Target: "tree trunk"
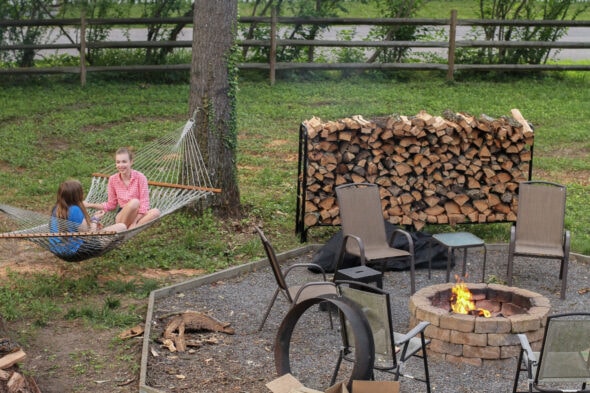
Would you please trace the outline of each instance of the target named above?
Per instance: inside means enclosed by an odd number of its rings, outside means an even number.
[[[195,0],[194,5],[194,21],[190,86],[189,114],[199,107],[196,125],[197,137],[214,186],[223,190],[219,197],[213,203],[217,213],[235,217],[240,214],[240,198],[237,180],[236,152],[237,148],[237,114],[236,107],[237,71],[234,54],[236,49],[235,40],[237,29],[237,0],[212,1],[206,0]]]

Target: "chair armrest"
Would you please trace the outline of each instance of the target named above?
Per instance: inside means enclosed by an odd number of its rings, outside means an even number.
[[[564,236],[564,257],[568,258],[568,255],[570,251],[571,238],[570,231],[568,230],[566,230]]]
[[[350,234],[343,236],[343,240],[340,254],[338,264],[339,265],[342,261],[344,254],[346,251],[346,246],[349,239],[352,239],[357,242],[359,249],[361,261],[361,265],[365,265],[366,261],[365,254],[364,244],[361,238],[355,235]],[[338,269],[341,266],[337,266]]]
[[[292,269],[297,268],[308,268],[312,267],[315,269],[319,270],[322,275],[323,279],[323,281],[326,281],[326,275],[325,271],[322,266],[318,265],[314,263],[295,263],[286,268],[283,273],[284,277],[286,278],[288,274]]]
[[[524,334],[517,334],[518,338],[520,341],[521,346],[526,356],[527,363],[532,364],[536,364],[537,362],[534,352],[533,352],[528,340],[527,336]]]
[[[422,321],[412,329],[408,332],[405,334],[397,336],[400,338],[395,344],[398,345],[403,344],[407,342],[411,339],[422,333],[429,324],[430,326],[430,322],[424,321]]]
[[[401,235],[405,237],[408,243],[408,250],[411,255],[414,255],[414,242],[412,237],[410,233],[402,229],[397,228],[393,231],[390,237],[389,242],[390,247],[393,247],[394,242],[397,235]]]
[[[509,251],[509,261],[511,260],[511,256],[514,254],[516,239],[516,225],[514,224],[512,224],[510,228],[510,232]]]

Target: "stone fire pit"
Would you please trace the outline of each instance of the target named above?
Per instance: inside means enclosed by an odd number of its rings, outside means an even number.
[[[410,299],[409,307],[411,328],[421,321],[427,321],[432,324],[426,329],[425,335],[432,340],[429,349],[429,355],[439,356],[451,362],[464,363],[480,366],[486,362],[516,357],[521,349],[516,333],[525,333],[534,349],[541,345],[546,318],[550,310],[550,303],[549,299],[537,293],[525,289],[495,284],[465,284],[472,293],[477,307],[490,310],[493,315],[489,318],[472,315],[458,314],[451,311],[450,305],[451,289],[455,283],[445,283],[424,288],[416,292]]]

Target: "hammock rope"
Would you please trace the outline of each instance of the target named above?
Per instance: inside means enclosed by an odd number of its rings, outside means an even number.
[[[150,207],[159,209],[161,218],[193,202],[210,196],[222,190],[213,187],[194,133],[195,120],[193,116],[183,127],[159,138],[145,146],[135,154],[133,168],[143,173],[148,179],[150,199]],[[122,232],[67,232],[51,233],[50,228],[50,215],[0,204],[0,211],[4,213],[17,224],[17,228],[9,232],[0,234],[0,239],[24,239],[29,240],[50,251],[60,258],[67,261],[80,261],[101,255],[113,249],[124,241],[151,226],[156,220]],[[108,197],[107,193],[108,177],[117,172],[115,166],[111,165],[92,175],[91,184],[85,199],[91,203],[101,203],[106,201]],[[116,211],[105,213],[101,221],[104,227],[114,224]],[[76,224],[59,219],[59,228],[75,228]]]

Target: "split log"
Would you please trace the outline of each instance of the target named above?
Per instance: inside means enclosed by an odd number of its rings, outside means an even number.
[[[26,381],[22,374],[18,373],[19,372],[14,372],[11,376],[6,385],[8,390],[8,393],[16,393],[24,391],[25,387]]]
[[[21,349],[20,349],[16,351],[5,355],[0,358],[0,369],[6,369],[12,366],[17,363],[22,362],[26,357],[26,353]]]
[[[185,332],[195,332],[202,331],[227,333],[231,335],[235,333],[234,329],[230,327],[230,323],[221,322],[213,317],[204,313],[193,311],[186,311],[180,314],[173,314],[172,318],[167,324],[163,334],[163,344],[172,352],[176,351],[180,352],[184,352],[187,346]],[[166,314],[162,319],[172,316]]]
[[[164,318],[174,316],[172,320],[168,323],[167,327],[177,326],[181,323],[184,323],[187,331],[201,331],[220,332],[232,335],[235,334],[235,330],[230,325],[232,324],[227,322],[222,322],[211,316],[200,312],[192,311],[186,311],[184,312],[165,316]]]

